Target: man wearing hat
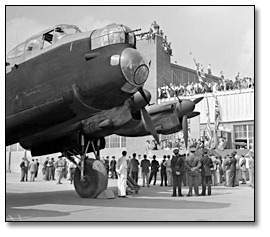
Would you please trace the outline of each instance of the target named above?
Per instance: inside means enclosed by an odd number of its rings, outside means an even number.
[[[204,196],[205,196],[206,190],[206,184],[208,188],[208,195],[211,195],[211,177],[212,173],[211,172],[211,168],[213,167],[213,163],[212,159],[208,156],[208,150],[204,148],[203,150],[203,154],[201,160],[201,167],[202,185],[202,191],[201,195]]]
[[[178,190],[178,196],[183,196],[181,192],[181,186],[182,180],[184,173],[184,165],[185,167],[184,161],[181,155],[179,155],[179,151],[177,148],[173,150],[173,152],[174,154],[171,161],[171,165],[173,182],[173,192],[172,196],[175,197],[176,195],[176,187]]]
[[[201,163],[198,157],[194,155],[196,148],[193,147],[189,149],[191,153],[187,156],[185,164],[187,169],[188,179],[189,191],[187,196],[192,196],[192,186],[194,181],[194,187],[195,195],[198,196],[199,196],[199,187],[198,189],[199,181],[199,171],[198,171],[201,166]]]

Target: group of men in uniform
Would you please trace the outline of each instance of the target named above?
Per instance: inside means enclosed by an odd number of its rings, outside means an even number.
[[[203,149],[203,153],[200,158],[194,155],[196,148],[191,147],[190,150],[190,154],[184,159],[184,155],[180,155],[178,149],[174,149],[174,154],[171,161],[171,165],[173,181],[173,192],[172,196],[175,197],[177,193],[178,188],[178,196],[183,196],[181,190],[181,186],[184,176],[187,173],[189,189],[187,196],[192,196],[192,188],[194,187],[195,196],[199,196],[199,177],[201,174],[202,187],[202,191],[200,195],[205,196],[206,194],[206,188],[207,186],[208,195],[211,195],[211,169],[213,166],[213,162],[211,158],[207,155],[208,151],[207,149]],[[200,170],[201,168],[201,172],[199,172]]]

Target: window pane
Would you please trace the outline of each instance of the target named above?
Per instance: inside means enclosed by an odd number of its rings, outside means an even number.
[[[108,136],[109,137],[105,137],[105,144],[106,142],[105,148],[109,148],[109,144],[110,146],[109,141],[110,137]]]
[[[126,137],[121,137],[121,147],[124,148],[126,147]]]
[[[120,137],[116,135],[112,135],[110,138],[110,148],[119,148],[120,146]]]
[[[239,137],[238,133],[235,133],[235,139],[239,138]]]
[[[23,55],[24,51],[25,44],[21,44],[23,45],[18,46],[16,53],[16,55],[17,57]]]

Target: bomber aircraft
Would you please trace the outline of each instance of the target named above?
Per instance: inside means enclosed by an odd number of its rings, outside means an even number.
[[[157,133],[168,134],[183,129],[185,141],[187,145],[187,119],[199,115],[199,112],[193,112],[195,106],[202,98],[191,100],[180,100],[160,105],[147,106],[151,98],[151,94],[143,86],[149,74],[149,65],[147,61],[136,48],[136,37],[133,30],[123,25],[117,24],[111,24],[103,28],[88,32],[81,32],[77,26],[61,24],[35,35],[16,47],[8,53],[6,60],[6,146],[19,142],[22,147],[31,151],[32,156],[39,156],[59,152],[77,166],[75,173],[74,182],[75,189],[81,197],[96,197],[107,188],[108,180],[105,168],[99,158],[99,150],[105,148],[105,137],[112,134],[127,136],[142,136],[152,134],[159,143]],[[86,154],[94,151],[96,159],[88,158]],[[79,158],[79,162],[76,161],[75,157]]]

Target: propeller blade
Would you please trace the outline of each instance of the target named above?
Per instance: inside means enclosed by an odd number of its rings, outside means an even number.
[[[145,101],[146,101],[149,106],[150,104],[149,103],[151,99],[151,95],[149,99],[149,96],[148,99],[142,87],[138,90],[139,92],[142,96]]]
[[[184,115],[183,117],[182,124],[182,128],[184,136],[185,146],[187,150],[188,140],[188,126],[187,119],[187,115]]]
[[[188,119],[195,117],[201,114],[199,113],[201,112],[192,111],[194,112],[189,113],[188,115]]]
[[[196,105],[198,103],[205,97],[200,97],[198,98],[197,98],[194,100],[193,101]]]
[[[170,85],[165,78],[166,77],[162,77],[166,85],[173,91],[174,91],[171,87]],[[181,100],[180,97],[179,98],[177,94],[177,98],[180,103],[183,101]]]
[[[159,138],[154,126],[152,120],[147,111],[145,108],[143,108],[141,109],[142,119],[143,123],[146,130],[148,130],[157,142],[159,145]]]

